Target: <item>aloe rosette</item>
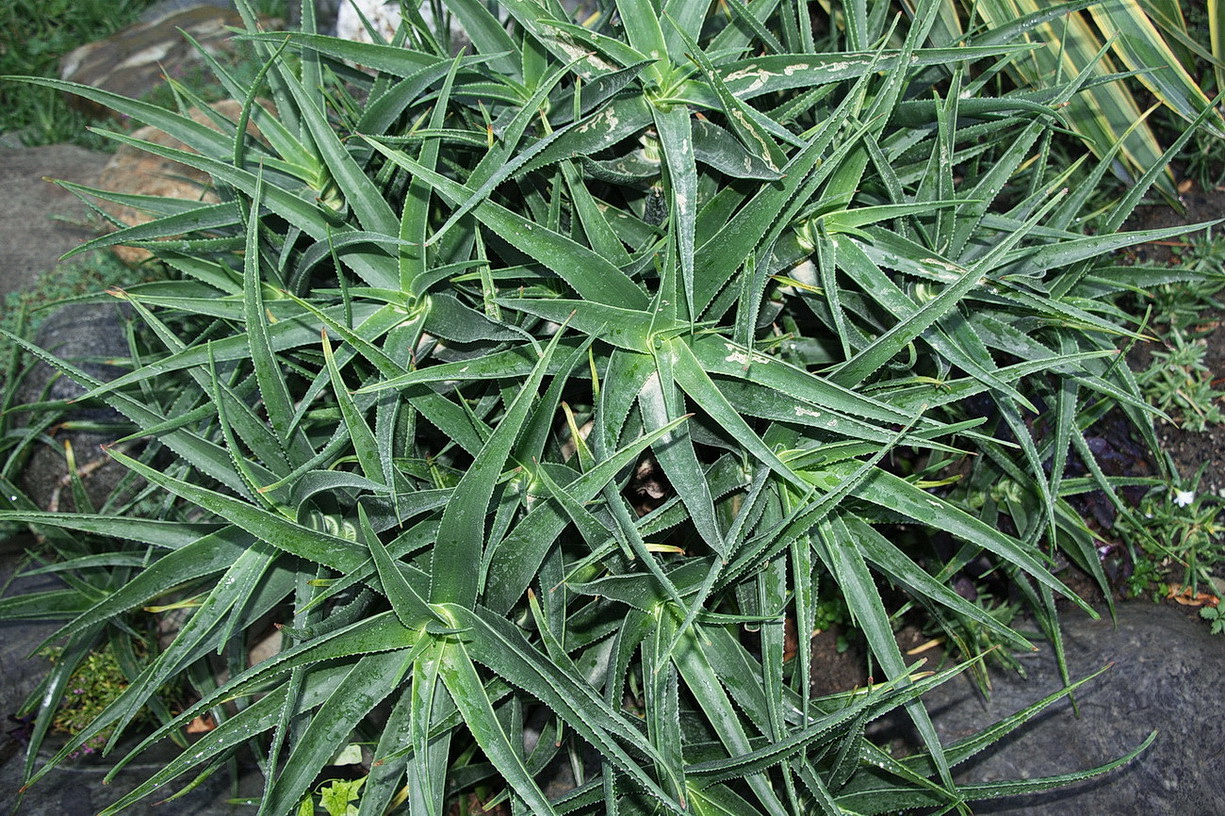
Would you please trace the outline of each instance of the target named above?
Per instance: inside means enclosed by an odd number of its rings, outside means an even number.
[[[141,206],[157,217],[85,245],[135,244],[154,251],[172,279],[118,291],[138,320],[130,372],[105,383],[21,341],[127,418],[140,445],[112,455],[131,469],[138,494],[85,514],[40,514],[5,478],[6,520],[35,524],[59,556],[66,589],[0,601],[3,615],[61,618],[65,653],[45,683],[25,771],[34,784],[78,745],[109,729],[113,749],[139,710],[151,705],[163,723],[114,767],[208,712],[217,726],[105,812],[116,812],[191,771],[208,775],[252,747],[267,778],[260,813],[308,812],[315,779],[346,745],[361,743],[372,757],[357,812],[435,814],[475,790],[501,791],[513,812],[881,813],[1018,793],[1086,776],[957,786],[951,770],[1065,691],[975,737],[943,746],[921,696],[949,676],[908,664],[892,634],[901,600],[1020,648],[1026,639],[950,587],[955,572],[984,556],[1006,576],[1058,646],[1057,595],[1086,608],[1055,572],[1068,559],[1104,583],[1091,535],[1069,500],[1088,489],[1113,490],[1085,442],[1085,428],[1113,408],[1151,437],[1151,418],[1117,349],[1131,334],[1108,295],[1154,278],[1144,268],[1101,270],[1098,258],[1175,231],[1118,232],[1158,165],[1086,235],[1077,221],[1113,158],[1050,167],[1050,134],[1093,75],[1089,69],[1036,90],[997,91],[991,77],[1034,51],[990,32],[931,48],[940,2],[922,2],[904,19],[852,2],[821,28],[800,4],[763,0],[715,4],[619,0],[576,23],[554,2],[509,0],[496,15],[476,0],[446,1],[473,48],[452,56],[446,14],[432,29],[412,7],[392,43],[360,44],[317,35],[307,2],[301,32],[262,32],[246,8],[250,40],[267,61],[252,87],[211,66],[244,113],[232,123],[177,85],[182,110],[198,108],[214,122],[57,80],[32,80],[93,99],[176,137],[184,149],[110,135],[211,175],[216,204],[88,193]],[[157,600],[192,610],[170,644],[129,663],[131,685],[96,722],[40,767],[37,750],[72,667],[95,645],[140,636],[137,611]],[[813,694],[809,651],[785,652],[785,621],[808,633],[830,587],[846,602],[882,682],[834,697]],[[871,720],[901,707],[916,725],[923,750],[899,760],[864,736]],[[247,644],[275,622],[282,651],[248,668]],[[199,700],[172,713],[158,690],[185,676]],[[934,561],[922,541],[936,530],[958,542],[952,559]],[[547,797],[544,783],[559,759],[573,769],[573,787]],[[645,469],[658,493],[648,504],[634,496]],[[525,721],[541,735],[526,749]]]

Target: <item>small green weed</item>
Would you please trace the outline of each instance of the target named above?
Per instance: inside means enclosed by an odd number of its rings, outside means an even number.
[[[1154,603],[1159,602],[1163,594],[1155,588],[1161,581],[1164,573],[1158,562],[1148,555],[1146,551],[1136,551],[1132,572],[1126,579],[1126,589],[1128,597],[1137,598],[1149,593]]]
[[[1225,544],[1222,540],[1225,526],[1219,518],[1222,508],[1222,498],[1212,493],[1199,491],[1198,487],[1204,468],[1186,485],[1156,490],[1142,500],[1139,509],[1139,523],[1124,521],[1119,528],[1131,551],[1137,568],[1128,584],[1133,597],[1144,593],[1162,581],[1176,581],[1190,588],[1192,594],[1198,593],[1200,583],[1210,584],[1213,570],[1225,563]]]
[[[1221,634],[1225,633],[1225,612],[1222,611],[1219,606],[1206,606],[1201,608],[1200,615],[1202,618],[1210,623],[1210,632],[1213,634]]]
[[[128,686],[128,681],[112,651],[108,647],[90,653],[73,673],[68,683],[68,689],[52,721],[52,730],[72,736],[84,731]],[[70,755],[75,758],[93,754],[104,746],[112,733],[109,728],[93,736]],[[45,649],[43,655],[53,663],[59,662],[63,649],[56,647]]]
[[[336,779],[330,780],[317,788],[318,800],[317,806],[331,816],[357,816],[360,791],[367,778],[363,777],[355,780],[346,780]],[[316,805],[314,797],[308,796],[300,803],[297,816],[313,816],[316,812]]]
[[[1175,328],[1165,337],[1165,351],[1152,351],[1153,363],[1145,370],[1138,373],[1137,380],[1146,399],[1186,430],[1200,432],[1225,420],[1220,407],[1220,399],[1225,393],[1214,388],[1214,374],[1205,363],[1207,344],[1204,338],[1189,339],[1183,331]]]
[[[1153,288],[1150,294],[1152,309],[1150,323],[1158,333],[1174,329],[1182,329],[1197,334],[1202,330],[1205,309],[1221,309],[1225,308],[1215,297],[1225,285],[1225,281],[1218,278],[1206,277],[1194,280],[1163,284]],[[1197,256],[1193,262],[1197,267],[1202,259]],[[1180,254],[1175,258],[1187,257]]]
[[[1225,286],[1225,277],[1220,273],[1225,266],[1225,240],[1208,229],[1187,241],[1174,244],[1172,261],[1175,267],[1187,279],[1156,285],[1149,290],[1147,307],[1150,311],[1149,325],[1164,348],[1152,353],[1152,364],[1136,376],[1143,394],[1150,403],[1168,415],[1184,429],[1198,432],[1225,419],[1218,404],[1223,392],[1216,389],[1214,374],[1206,363],[1207,352],[1205,314],[1209,310],[1224,310],[1225,306],[1215,298]]]
[[[1225,285],[1225,276],[1222,271],[1225,267],[1225,235],[1219,233],[1215,234],[1210,226],[1203,233],[1192,236],[1185,242],[1174,248],[1174,256],[1181,267],[1197,274],[1205,276],[1205,280],[1199,282],[1201,303],[1222,308],[1220,303],[1211,299],[1211,295],[1220,291]]]

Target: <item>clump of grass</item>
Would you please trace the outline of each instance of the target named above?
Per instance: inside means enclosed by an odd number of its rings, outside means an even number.
[[[77,667],[69,679],[67,689],[52,720],[52,731],[73,737],[85,729],[129,687],[129,679],[112,649],[105,647],[89,653]],[[113,729],[107,729],[88,739],[71,754],[71,759],[94,755],[104,747]],[[40,653],[54,664],[62,660],[64,650],[59,647],[48,647]],[[146,711],[136,717],[138,721],[152,721],[152,712]]]
[[[1216,376],[1207,363],[1207,335],[1215,326],[1205,318],[1208,312],[1225,308],[1217,298],[1225,283],[1221,270],[1225,259],[1225,241],[1209,229],[1185,241],[1175,242],[1171,256],[1176,279],[1153,286],[1138,306],[1149,313],[1148,324],[1161,348],[1152,351],[1152,363],[1136,375],[1145,399],[1185,430],[1201,432],[1225,420],[1219,402],[1224,393],[1216,388]]]
[[[101,39],[135,21],[141,12],[152,4],[153,0],[17,0],[0,4],[0,75],[57,76],[60,58],[78,46]],[[31,146],[68,142],[95,149],[108,145],[106,140],[86,130],[91,121],[83,114],[69,107],[63,94],[48,88],[0,80],[0,132],[18,134],[22,143]]]
[[[30,0],[12,0],[0,4],[0,76],[16,75],[58,77],[61,57],[78,47],[104,38],[137,21],[141,13],[153,5],[156,0],[51,0],[37,3]],[[116,144],[88,129],[96,121],[68,104],[66,95],[48,88],[0,80],[0,133],[13,134],[27,147],[69,142],[94,150],[113,150]],[[213,102],[227,95],[203,66],[175,78]],[[225,62],[240,80],[252,80],[259,67],[251,63],[251,47],[239,44]],[[263,0],[252,6],[261,18],[286,19],[287,0]],[[166,84],[158,84],[147,96],[157,103],[172,106],[173,95]]]
[[[1225,420],[1220,401],[1225,393],[1214,387],[1214,374],[1206,364],[1207,344],[1204,338],[1190,339],[1181,330],[1175,329],[1164,339],[1165,349],[1152,352],[1153,363],[1136,377],[1147,400],[1187,431],[1203,432]]]

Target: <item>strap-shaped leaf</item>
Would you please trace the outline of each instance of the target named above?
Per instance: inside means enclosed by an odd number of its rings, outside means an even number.
[[[85,399],[105,390],[104,401],[142,427],[153,427],[167,422],[166,417],[133,396],[109,390],[117,387],[116,381],[105,383],[77,368],[49,354],[25,340],[0,329],[4,335],[39,359],[67,375],[87,389]],[[166,445],[202,471],[237,491],[245,490],[242,479],[234,472],[226,452],[214,443],[186,430],[175,430],[161,438]],[[253,470],[259,472],[262,468],[253,463]],[[207,360],[206,354],[199,358],[201,363]],[[152,372],[143,372],[145,376],[151,376]]]
[[[352,62],[373,69],[399,76],[410,76],[421,69],[442,64],[448,64],[451,60],[401,46],[347,40],[308,32],[268,33],[245,34],[241,39],[278,45],[288,38],[291,43],[306,47],[318,54]],[[465,60],[476,62],[482,61],[480,57],[470,56]]]
[[[261,802],[259,814],[278,814],[290,812],[300,799],[302,791],[309,788],[316,775],[342,747],[355,725],[388,695],[408,668],[406,661],[409,650],[397,650],[366,655],[356,662],[312,717]]]
[[[487,199],[501,182],[509,178],[557,139],[563,137],[567,130],[576,126],[572,124],[538,140],[525,150],[516,151],[530,122],[535,119],[550,93],[569,71],[565,66],[556,69],[549,77],[545,78],[529,98],[523,101],[520,111],[503,131],[499,141],[472,171],[468,179],[468,185],[477,187],[472,196],[453,211],[444,224],[430,238],[427,244],[434,244],[452,227],[479,203]]]
[[[664,77],[669,73],[668,58],[672,56],[657,12],[650,0],[616,0],[616,5],[629,43],[639,54],[658,61],[647,68],[645,74],[658,85],[663,84]]]
[[[293,407],[285,377],[273,352],[268,327],[268,319],[264,309],[258,212],[263,198],[264,185],[261,177],[256,186],[247,225],[244,258],[244,282],[245,328],[249,343],[252,365],[269,420],[284,450],[292,451],[294,459],[298,461],[308,458],[312,451],[304,438],[291,432]]]
[[[486,515],[494,490],[531,408],[550,361],[564,332],[559,330],[545,349],[532,372],[523,383],[513,402],[455,488],[452,499],[444,512],[432,556],[429,598],[431,603],[474,604],[479,591],[482,576],[473,566],[482,562],[486,541]]]
[[[377,441],[364,416],[346,387],[332,349],[326,330],[322,335],[322,346],[325,363],[347,432],[364,475],[372,481],[381,481],[382,468]]]
[[[697,314],[695,295],[695,228],[698,206],[698,178],[690,111],[684,106],[666,107],[652,106],[652,114],[667,171],[665,193],[670,216],[673,220],[676,245],[679,258],[684,297],[688,313]]]
[[[567,513],[550,502],[541,504],[532,509],[488,555],[482,603],[493,610],[504,611],[519,601],[534,577],[548,550],[569,521]],[[572,502],[582,504],[590,501],[607,486],[621,470],[631,465],[648,446],[685,420],[681,418],[636,439],[590,469],[562,488]]]
[[[451,643],[443,650],[439,667],[439,674],[478,744],[501,775],[527,803],[535,814],[556,815],[555,810],[530,774],[521,756],[521,750],[511,743],[510,737],[502,728],[489,698],[464,645],[460,643]]]
[[[698,338],[688,345],[706,374],[744,379],[766,387],[784,397],[791,397],[802,411],[830,411],[892,424],[908,422],[914,415],[889,404],[858,393],[832,382],[827,378],[813,374],[780,358],[754,352],[717,335]]]
[[[388,554],[387,550],[372,528],[364,507],[359,503],[359,535],[369,550],[385,594],[396,615],[406,628],[419,628],[437,617],[417,592],[405,578],[396,561]]]
[[[830,241],[835,244],[844,269],[851,274],[864,292],[881,303],[892,314],[900,318],[912,315],[920,307],[890,279],[872,259],[865,248],[856,240],[844,235],[831,237]],[[993,370],[996,365],[978,339],[957,326],[941,326],[942,331],[932,331],[924,338],[940,355],[972,376],[1027,407],[1033,407],[1015,387],[999,379]],[[940,269],[944,262],[933,254],[928,264]]]
[[[111,455],[150,481],[229,521],[257,538],[285,551],[343,573],[356,569],[366,561],[359,548],[344,539],[307,528],[285,517],[223,494],[176,479],[112,449]]]
[[[642,649],[645,686],[645,715],[648,737],[662,756],[656,767],[656,774],[667,782],[672,795],[682,806],[686,806],[687,786],[683,771],[684,763],[680,716],[680,685],[677,670],[670,660],[669,647],[676,634],[677,621],[671,609],[661,603],[650,611],[656,621],[652,634],[643,644]]]
[[[1140,72],[1137,77],[1158,98],[1185,120],[1193,121],[1207,108],[1211,108],[1212,104],[1189,74],[1150,18],[1143,5],[1135,0],[1121,0],[1108,6],[1090,5],[1087,10],[1103,36],[1112,40],[1114,51],[1128,68]],[[1217,113],[1210,120],[1218,135],[1225,135],[1225,123]]]
[[[157,361],[157,365],[144,366],[104,383],[80,373],[78,381],[87,386],[88,390],[80,399],[112,399],[117,410],[126,415],[128,411],[119,406],[130,406],[130,410],[141,416],[152,416],[153,412],[146,405],[138,404],[122,395],[108,396],[111,392],[176,371],[207,368],[211,359],[218,363],[250,359],[251,353],[248,339],[242,334],[235,334],[207,344],[190,345]],[[322,326],[314,320],[306,317],[309,311],[285,315],[268,325],[269,343],[273,353],[317,344]],[[373,303],[360,303],[353,306],[350,312],[353,322],[360,327],[369,320],[375,323],[389,321],[391,310]],[[328,306],[324,311],[334,319],[345,314],[345,306]],[[34,348],[32,352],[53,360],[42,351]],[[133,421],[143,426],[147,424],[133,416]],[[278,306],[270,310],[274,313],[282,307]],[[27,341],[16,340],[25,346]],[[396,322],[402,321],[401,315]]]
[[[221,572],[233,564],[238,556],[254,542],[252,538],[232,527],[202,536],[155,561],[113,593],[95,603],[56,633],[53,638],[74,638],[80,633],[102,621],[132,609],[164,594],[167,588],[182,585],[203,576]],[[68,529],[80,529],[87,532],[95,531],[101,534],[122,534],[126,531],[135,532],[122,525],[109,529],[104,523],[98,527],[91,525],[74,525],[71,519],[61,520]],[[28,514],[14,515],[13,520],[25,520]]]
[[[893,633],[888,614],[856,541],[850,537],[845,524],[838,517],[827,517],[817,528],[824,544],[821,553],[854,613],[855,621],[864,631],[869,647],[890,680],[904,682],[908,675],[908,670]],[[934,765],[942,780],[951,787],[952,779],[949,763],[943,752],[943,748],[927,710],[917,701],[911,701],[906,708],[932,758]]]
[[[901,55],[895,48],[878,52],[855,52],[831,54],[787,54],[748,58],[720,66],[724,82],[732,93],[745,100],[775,92],[835,83],[860,78],[871,72],[895,70]],[[943,65],[963,59],[980,59],[1032,51],[1033,45],[994,45],[957,48],[926,48],[915,51],[911,57],[911,65]]]
[[[782,478],[802,486],[802,480],[765,445],[758,435],[723,396],[686,343],[679,339],[674,339],[666,346],[672,357],[672,370],[676,383],[726,431],[739,440],[747,450]]]
[[[9,620],[50,620],[76,618],[85,612],[90,601],[77,589],[65,589],[40,592],[31,592],[0,600],[0,619]]]
[[[473,610],[448,604],[445,608],[454,618],[455,624],[465,628],[465,638],[471,641],[475,658],[516,686],[526,689],[560,716],[598,750],[640,789],[670,812],[681,814],[684,810],[652,780],[641,767],[642,759],[654,760],[658,758],[649,743],[643,741],[641,731],[583,680],[564,673],[543,654],[524,639],[520,630],[501,617],[479,607]]]
[[[712,664],[703,650],[702,629],[691,626],[672,653],[672,659],[687,687],[713,728],[726,752],[728,760],[713,760],[708,763],[692,763],[685,769],[688,776],[701,778],[715,768],[723,770],[729,765],[735,768],[723,779],[744,777],[749,788],[770,816],[782,816],[788,812],[766,777],[760,773],[768,764],[753,768],[745,758],[753,754],[752,742],[739,714],[724,690],[720,674],[723,667]],[[751,723],[757,733],[765,733],[768,726],[767,718]]]
[[[628,573],[605,576],[588,582],[568,581],[567,586],[575,592],[605,598],[641,611],[651,613],[660,605],[672,600],[672,596],[650,572],[635,571]],[[708,559],[691,559],[665,571],[668,581],[683,599],[697,590],[708,570]]]
[[[108,741],[108,749],[113,748],[122,730],[137,715],[149,696],[165,684],[166,680],[209,651],[220,651],[230,639],[230,633],[224,622],[232,619],[231,612],[252,612],[258,605],[259,586],[270,582],[265,580],[280,554],[273,548],[261,542],[256,542],[240,554],[213,590],[206,596],[169,645],[123,692],[120,696],[94,724],[117,722],[118,728]],[[292,577],[283,573],[271,576],[271,582],[279,582],[277,603],[292,589]]]
[[[924,524],[939,524],[940,528],[993,552],[1019,567],[1043,584],[1067,598],[1095,617],[1097,616],[1086,603],[1054,577],[1023,545],[967,514],[940,498],[921,490],[905,480],[881,470],[875,470],[855,492],[858,497],[902,513]],[[831,473],[847,474],[851,466],[845,464],[830,467]]]
[[[495,233],[553,272],[585,298],[610,305],[628,305],[632,308],[646,307],[645,294],[622,271],[587,248],[486,198],[476,205],[472,213]],[[377,140],[368,138],[371,144],[395,163],[432,185],[436,193],[455,205],[472,198],[474,191],[419,164],[403,152],[386,146]]]
[[[310,673],[311,677],[326,676],[334,671],[329,664],[350,659],[357,655],[410,649],[406,658],[410,660],[423,649],[426,642],[420,632],[405,629],[391,612],[385,612],[320,635],[269,658],[242,672],[142,740],[110,773],[116,773],[151,745],[223,701],[267,687],[270,681],[308,667],[315,667]],[[314,707],[303,702],[304,710]],[[345,666],[336,667],[343,673]],[[310,698],[308,684],[306,698]]]
[[[276,723],[286,699],[286,686],[282,685],[226,720],[207,733],[188,750],[180,754],[131,791],[101,811],[100,815],[111,816],[161,788],[168,782],[187,772],[192,768],[215,757],[226,756],[253,736],[271,729]],[[312,675],[303,690],[300,704],[304,709],[319,704],[333,692],[345,675],[346,666],[322,670]]]
[[[429,644],[413,663],[411,685],[406,694],[408,705],[407,742],[413,747],[411,756],[397,762],[405,765],[410,809],[434,816],[442,815],[446,789],[445,783],[449,764],[450,732],[439,734],[435,723],[443,719],[447,693],[444,685],[439,679],[440,664],[446,644],[440,640]],[[363,795],[362,807],[366,807],[367,790]],[[375,816],[379,816],[383,810],[371,811]],[[457,711],[452,703],[451,709]]]
[[[206,172],[216,180],[233,186],[249,195],[253,195],[258,182],[258,175],[211,157],[117,134],[108,134],[111,138],[148,152]],[[329,231],[337,227],[335,213],[324,203],[313,204],[286,189],[274,186],[265,191],[265,202],[271,210],[316,239],[324,239]],[[395,285],[395,278],[387,268],[387,256],[381,253],[359,252],[346,253],[345,260],[366,282],[374,286],[389,288]]]
[[[145,543],[171,550],[179,550],[219,532],[215,524],[171,521],[167,520],[59,512],[19,511],[0,511],[0,521],[36,525],[47,525]],[[28,571],[23,574],[36,574],[37,571]]]
[[[709,57],[682,22],[669,17],[669,32],[684,44],[686,56],[697,64],[720,101],[722,110],[730,126],[749,156],[765,164],[777,179],[779,169],[785,162],[784,154],[771,137],[755,120],[756,113],[747,104],[732,93]],[[691,4],[685,4],[678,12],[692,8]]]
[[[513,79],[522,79],[520,47],[507,33],[503,23],[495,17],[485,5],[475,0],[446,0],[448,8],[458,17],[477,52],[491,57],[490,66],[500,74]]]
[[[829,372],[829,376],[832,381],[845,387],[851,387],[859,383],[908,345],[925,329],[953,309],[969,294],[972,289],[985,283],[982,273],[976,267],[968,270],[961,270],[958,279],[947,287],[935,298],[922,305],[908,316],[891,327],[853,357]]]
[[[63,256],[67,258],[99,248],[166,239],[192,232],[198,232],[236,227],[239,223],[237,208],[229,202],[202,205],[197,202],[184,202],[185,208],[145,223],[125,227],[82,244]],[[163,203],[172,199],[139,196],[122,196],[128,206],[146,206],[169,209]],[[86,193],[114,201],[118,196],[101,190],[60,182],[64,186],[76,192]]]

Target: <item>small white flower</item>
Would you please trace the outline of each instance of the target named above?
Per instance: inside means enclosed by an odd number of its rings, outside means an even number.
[[[1195,495],[1193,491],[1179,490],[1175,492],[1174,501],[1179,507],[1187,507],[1194,501]]]

